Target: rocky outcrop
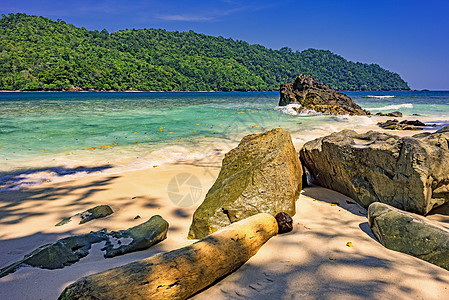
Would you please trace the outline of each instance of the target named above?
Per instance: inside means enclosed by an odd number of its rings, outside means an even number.
[[[151,218],[146,222],[126,230],[108,233],[106,229],[82,235],[73,236],[61,239],[52,244],[48,244],[40,247],[24,257],[22,260],[0,270],[0,278],[14,272],[19,268],[23,266],[27,266],[38,267],[46,269],[56,269],[71,265],[77,262],[82,258],[88,255],[92,245],[96,243],[105,242],[105,247],[101,249],[105,252],[104,257],[108,258],[140,250],[144,250],[165,239],[168,229],[168,223],[161,217],[157,215]]]
[[[374,115],[378,116],[382,116],[395,117],[401,117],[404,115],[399,111],[395,111],[393,112],[387,113],[383,113],[379,112]]]
[[[382,245],[389,249],[405,253],[416,257],[449,270],[449,231],[448,229],[428,220],[425,218],[411,213],[405,212],[388,205],[379,202],[370,204],[368,211],[369,224],[374,234]]]
[[[278,212],[286,212],[292,217],[295,213],[295,203],[302,188],[302,168],[299,161],[298,156],[292,143],[290,133],[278,128],[264,133],[245,136],[237,147],[226,154],[218,177],[214,184],[208,192],[203,202],[195,212],[188,236],[191,240],[202,238],[230,224],[261,212],[271,213],[274,217]]]
[[[422,127],[428,126],[426,124],[418,120],[412,121],[405,120],[401,121],[399,121],[396,119],[393,120],[387,120],[387,121],[382,123],[382,122],[377,123],[378,126],[384,129],[393,130],[420,130],[424,129]]]
[[[449,201],[449,131],[448,126],[434,133],[416,135],[412,137],[400,137],[393,135],[371,131],[363,134],[359,134],[351,130],[346,130],[308,142],[303,147],[300,152],[301,161],[309,170],[320,185],[342,193],[354,199],[366,208],[373,202],[381,202],[389,204],[400,209],[421,214],[427,214],[432,208]]]
[[[64,300],[75,299],[186,299],[217,281],[241,266],[250,258],[257,253],[261,246],[278,232],[278,226],[274,216],[264,213],[252,216],[244,220],[235,223],[205,238],[186,247],[163,253],[119,267],[85,277],[66,287],[58,299]]]
[[[337,115],[343,115],[347,114],[352,115],[369,115],[370,113],[359,106],[348,96],[339,92],[335,91],[329,86],[325,84],[319,83],[312,76],[300,74],[292,83],[286,83],[280,86],[280,97],[279,106],[285,106],[289,104],[300,104],[300,108],[294,107],[297,112],[307,111],[312,110],[321,113]]]

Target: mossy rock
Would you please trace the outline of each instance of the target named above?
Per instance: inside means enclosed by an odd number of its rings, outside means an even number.
[[[268,213],[274,216],[280,212],[286,212],[292,217],[295,213],[295,204],[302,188],[302,168],[297,154],[292,142],[290,133],[279,128],[264,133],[245,136],[237,147],[226,154],[218,178],[208,192],[205,199],[195,212],[188,236],[191,239],[200,239],[230,224],[262,212]]]

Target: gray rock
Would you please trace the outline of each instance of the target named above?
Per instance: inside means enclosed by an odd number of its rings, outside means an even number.
[[[290,133],[278,128],[264,133],[245,136],[237,147],[226,154],[218,177],[214,184],[208,192],[205,199],[195,212],[193,217],[193,221],[190,227],[188,238],[193,239],[200,239],[230,224],[261,212],[271,213],[274,217],[278,212],[286,212],[292,217],[295,213],[295,204],[302,187],[302,169],[298,156],[292,143]]]
[[[81,217],[79,224],[83,224],[92,220],[105,217],[113,213],[113,211],[110,206],[106,205],[99,205],[87,210],[87,211],[81,213],[80,217]]]
[[[434,133],[415,137],[401,137],[389,134],[371,131],[360,135],[351,130],[346,130],[308,142],[303,147],[300,152],[301,161],[309,170],[319,184],[349,196],[366,208],[373,202],[383,202],[404,210],[421,214],[427,214],[432,208],[449,201],[449,150],[448,146],[449,132],[442,130]]]
[[[55,226],[61,226],[71,222],[72,218],[72,217],[76,216],[80,216],[79,226],[80,225],[86,223],[92,220],[102,218],[107,216],[113,213],[113,211],[110,206],[106,205],[98,205],[83,212],[79,213],[71,217],[69,217],[65,218],[56,224]]]
[[[383,246],[389,249],[405,253],[416,257],[449,270],[449,231],[448,229],[415,214],[402,211],[386,204],[377,202],[371,204],[368,209],[369,224],[374,234]]]
[[[386,113],[382,113],[380,112],[376,113],[376,116],[380,116],[397,117],[401,117],[404,115],[399,111],[393,111],[395,112]]]
[[[40,247],[24,257],[21,261],[15,263],[0,270],[0,278],[14,272],[20,267],[25,266],[39,267],[45,269],[58,269],[75,263],[89,254],[92,244],[106,242],[105,247],[101,250],[105,250],[104,258],[108,258],[140,250],[144,250],[165,239],[168,228],[168,223],[161,217],[156,215],[144,223],[126,230],[115,232],[107,233],[106,229],[82,235],[73,236],[61,239],[52,244],[48,244]],[[126,240],[126,245],[121,241]]]
[[[280,86],[280,97],[279,106],[285,106],[292,103],[300,104],[301,108],[293,108],[299,112],[306,110],[311,110],[322,113],[337,115],[345,114],[354,115],[369,115],[370,113],[359,106],[348,96],[339,92],[335,91],[328,85],[320,83],[310,75],[305,75],[301,74],[291,83],[286,83]]]
[[[128,253],[146,249],[166,238],[168,228],[168,224],[161,216],[156,215],[146,222],[134,227],[127,229],[128,230],[112,231],[108,236],[108,240],[105,246],[102,250],[106,250],[105,257],[109,258]]]
[[[422,127],[428,126],[426,124],[418,120],[412,121],[407,120],[399,121],[396,119],[393,120],[388,120],[385,122],[381,122],[377,123],[378,126],[384,129],[395,130],[420,130],[424,129]]]

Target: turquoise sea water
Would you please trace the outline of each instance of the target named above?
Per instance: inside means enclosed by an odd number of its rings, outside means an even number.
[[[231,148],[246,134],[257,133],[280,126],[292,132],[294,141],[299,142],[346,128],[358,128],[375,125],[376,119],[365,117],[331,116],[316,114],[298,114],[290,107],[277,107],[279,92],[177,92],[155,93],[146,92],[130,93],[121,92],[99,93],[33,92],[1,92],[0,97],[0,188],[19,187],[17,178],[32,174],[37,178],[43,178],[42,172],[59,176],[79,174],[119,167],[128,169],[149,167],[166,162],[195,159]],[[449,92],[435,92],[399,91],[395,92],[346,92],[358,104],[374,113],[399,110],[408,118],[431,120],[441,125],[449,123]]]

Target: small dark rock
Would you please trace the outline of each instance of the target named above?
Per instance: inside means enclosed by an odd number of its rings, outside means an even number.
[[[66,224],[70,222],[71,222],[71,217],[66,217],[68,218],[65,218],[56,224],[54,225],[57,226],[61,226]]]
[[[275,217],[275,218],[277,221],[279,229],[278,233],[286,233],[292,231],[293,227],[293,221],[291,217],[286,213],[284,212],[279,212]]]
[[[94,219],[102,218],[107,216],[113,213],[113,211],[110,206],[106,205],[100,205],[95,207],[94,207],[86,211],[81,213],[80,218],[81,216],[81,219],[79,223],[80,225],[90,221]]]

